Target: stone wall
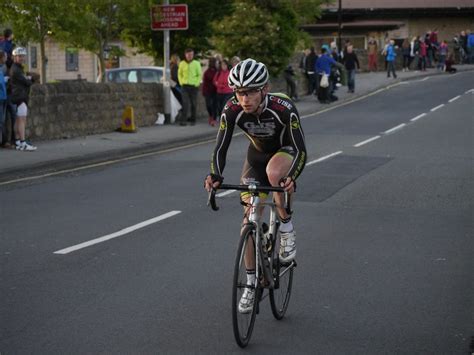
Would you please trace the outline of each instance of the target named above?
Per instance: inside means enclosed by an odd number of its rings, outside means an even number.
[[[140,127],[153,125],[156,121],[158,112],[163,112],[162,97],[162,86],[158,84],[125,84],[108,83],[100,84],[81,81],[67,81],[61,83],[38,85],[32,85],[30,96],[30,109],[27,126],[27,136],[33,140],[43,140],[75,137],[114,131],[121,126],[121,119],[125,106],[129,105],[134,108],[135,124]]]

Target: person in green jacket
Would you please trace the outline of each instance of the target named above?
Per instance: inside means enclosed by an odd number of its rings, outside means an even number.
[[[184,114],[182,119],[178,124],[185,126],[188,121],[190,125],[194,125],[196,121],[196,115],[197,97],[201,80],[202,74],[201,66],[200,62],[194,59],[194,50],[189,48],[185,50],[185,60],[181,61],[178,68],[178,76],[179,82],[182,88],[182,92],[183,110]],[[191,116],[187,119],[189,110],[191,108]]]

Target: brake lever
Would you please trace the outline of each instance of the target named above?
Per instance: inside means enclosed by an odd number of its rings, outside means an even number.
[[[217,206],[215,197],[216,193],[216,189],[212,188],[210,192],[209,191],[207,206],[211,205],[212,210],[217,211],[219,210],[219,207]]]

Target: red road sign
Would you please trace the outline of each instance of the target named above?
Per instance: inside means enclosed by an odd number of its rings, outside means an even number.
[[[188,8],[186,4],[175,4],[171,5],[156,5],[152,6],[151,11],[151,26],[152,30],[184,30],[188,29]]]

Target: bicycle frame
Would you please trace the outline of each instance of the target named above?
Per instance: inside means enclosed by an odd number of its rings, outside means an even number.
[[[249,211],[247,219],[247,223],[253,225],[255,232],[255,260],[256,266],[261,265],[261,270],[257,267],[256,268],[256,279],[258,283],[261,278],[261,272],[264,271],[264,278],[268,283],[267,288],[273,289],[275,285],[274,286],[272,271],[274,265],[266,265],[265,261],[262,254],[261,241],[262,241],[261,228],[262,224],[260,220],[259,209],[260,207],[268,205],[270,207],[269,230],[269,235],[272,235],[272,238],[276,238],[276,234],[279,222],[276,210],[275,202],[261,202],[259,192],[276,192],[285,194],[285,208],[287,213],[291,214],[291,209],[289,205],[288,193],[281,187],[273,187],[259,186],[255,184],[243,185],[230,185],[222,184],[218,189],[233,189],[250,193],[250,202],[248,203]],[[216,204],[215,197],[216,190],[212,189],[209,195],[208,205],[211,205],[212,209],[216,211],[219,209]],[[273,262],[273,256],[271,261],[269,262]],[[278,274],[277,281],[278,282],[279,276]],[[272,240],[273,245],[275,240]]]

